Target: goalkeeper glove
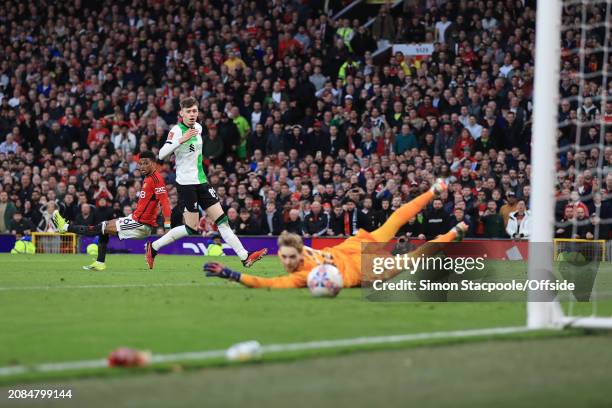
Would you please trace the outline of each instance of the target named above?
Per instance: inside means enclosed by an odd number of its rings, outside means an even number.
[[[232,270],[226,267],[219,263],[215,262],[206,263],[203,267],[203,271],[206,272],[206,277],[219,277],[225,279],[233,280],[234,281],[239,282],[241,277],[241,273]]]

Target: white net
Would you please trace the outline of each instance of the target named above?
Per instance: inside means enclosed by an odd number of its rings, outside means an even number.
[[[612,3],[608,0],[562,0],[561,49],[558,123],[557,198],[555,209],[555,269],[565,277],[570,276],[581,285],[580,290],[562,301],[565,314],[565,323],[572,324],[581,316],[612,316],[610,308],[610,265],[607,250],[612,223],[612,101],[610,97],[612,93],[612,36],[610,32]]]
[[[612,88],[611,57],[612,37],[610,33],[611,3],[604,0],[563,1],[561,36],[560,98],[558,134],[559,153],[558,162],[558,199],[555,211],[556,224],[555,237],[570,239],[608,239],[612,220],[611,203],[612,189],[612,104],[610,98]]]

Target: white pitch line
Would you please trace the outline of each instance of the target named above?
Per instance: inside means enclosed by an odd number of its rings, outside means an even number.
[[[25,290],[41,290],[64,289],[104,289],[108,288],[112,289],[117,288],[148,288],[169,287],[204,286],[199,283],[188,283],[160,283],[138,284],[102,284],[80,285],[35,286],[11,287],[0,287],[0,291]]]
[[[312,350],[342,347],[411,342],[426,340],[464,338],[483,336],[500,335],[529,332],[534,330],[524,326],[510,327],[464,330],[441,332],[418,333],[399,335],[364,337],[296,343],[274,344],[262,346],[262,353],[276,353],[293,351]],[[0,376],[7,376],[30,372],[57,372],[80,369],[100,368],[107,367],[107,361],[103,359],[87,360],[58,363],[48,363],[31,366],[14,366],[0,367]],[[201,361],[224,357],[226,353],[225,349],[203,351],[153,355],[151,363],[160,363],[194,361]]]

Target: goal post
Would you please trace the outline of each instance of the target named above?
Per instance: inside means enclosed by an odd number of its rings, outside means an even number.
[[[57,254],[75,254],[77,247],[77,236],[73,233],[68,233],[64,234],[43,232],[34,232],[32,235],[32,243],[36,249],[36,253]]]
[[[540,0],[537,2],[536,29],[534,95],[531,160],[532,165],[530,206],[533,221],[529,247],[530,254],[538,253],[543,256],[528,256],[528,278],[536,280],[545,279],[553,273],[553,247],[552,242],[554,227],[554,211],[555,201],[554,188],[556,177],[557,133],[557,118],[561,32],[561,22],[562,0]],[[556,301],[544,302],[534,298],[535,294],[530,292],[528,296],[527,315],[527,327],[532,328],[553,328],[562,314],[560,306]],[[543,249],[549,254],[541,254]]]

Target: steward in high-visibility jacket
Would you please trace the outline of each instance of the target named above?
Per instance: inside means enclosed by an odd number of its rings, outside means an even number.
[[[339,70],[338,77],[340,79],[343,81],[343,85],[346,81],[346,77],[349,75],[354,76],[358,70],[360,65],[358,61],[354,61],[350,55],[347,60],[342,64]]]

